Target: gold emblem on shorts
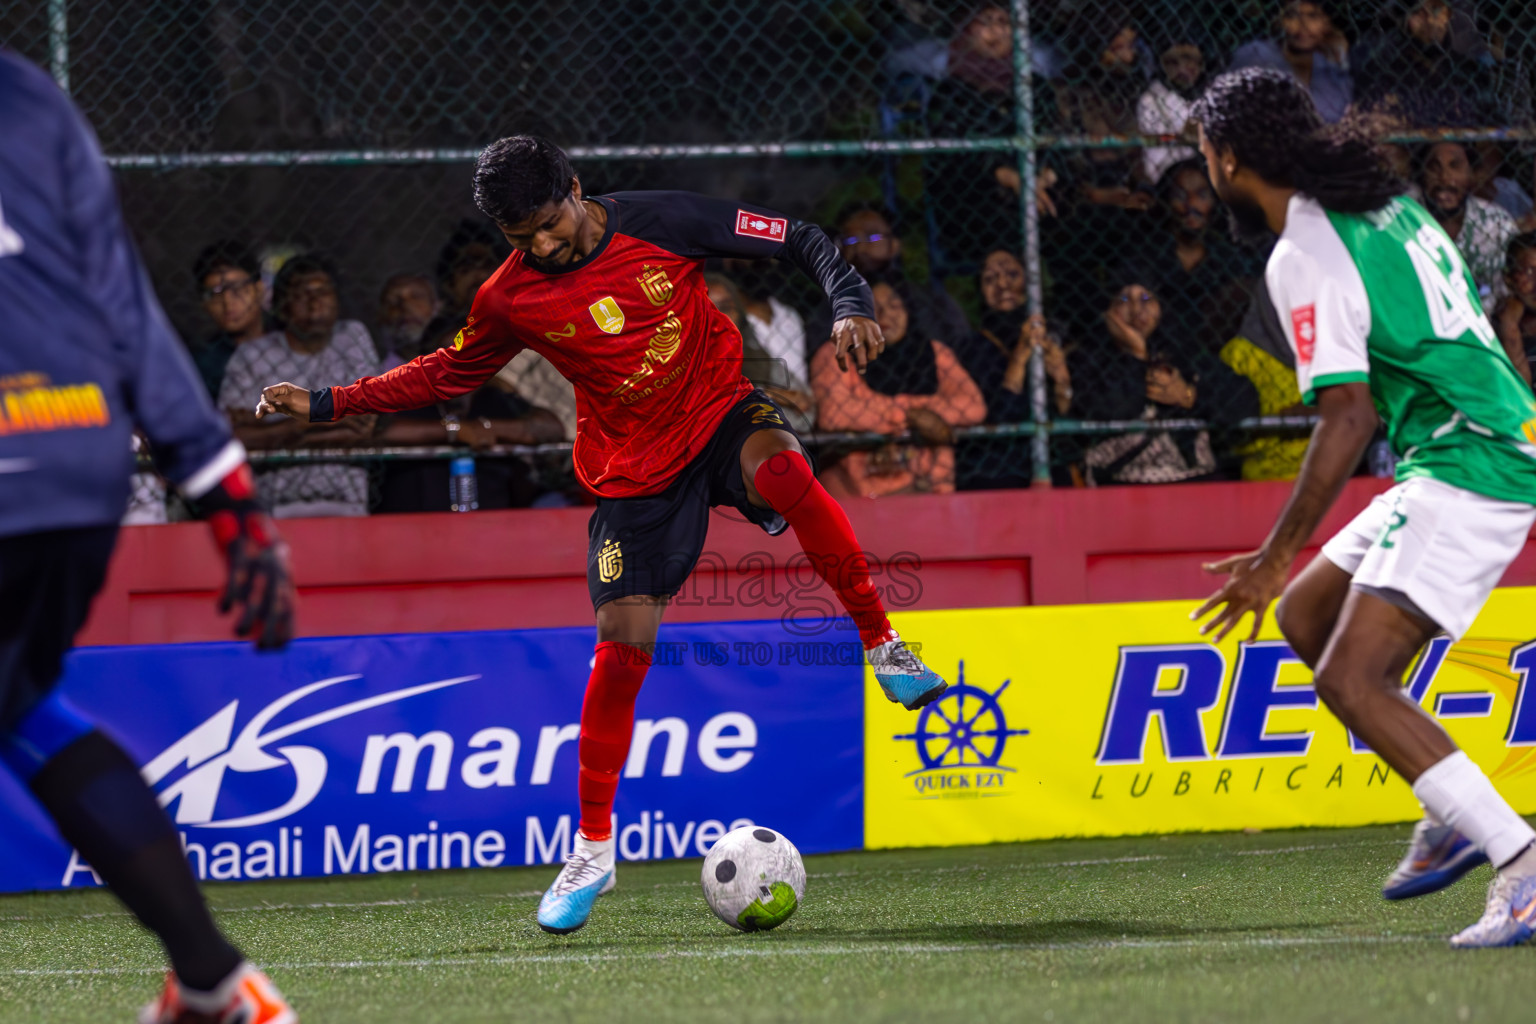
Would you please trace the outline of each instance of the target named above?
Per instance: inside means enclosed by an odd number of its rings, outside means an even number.
[[[764,402],[756,402],[747,406],[745,411],[749,414],[751,422],[755,425],[771,424],[784,426],[784,421],[778,410],[771,404]]]
[[[621,332],[625,324],[625,314],[616,301],[612,296],[607,296],[589,306],[589,310],[597,326],[606,333],[617,334]]]
[[[674,287],[664,269],[645,266],[642,274],[637,280],[648,301],[655,307],[660,307],[666,304],[672,296]]]
[[[621,576],[623,569],[623,563],[620,545],[615,539],[609,539],[600,549],[598,553],[598,573],[600,581],[604,583],[610,583],[616,580]]]

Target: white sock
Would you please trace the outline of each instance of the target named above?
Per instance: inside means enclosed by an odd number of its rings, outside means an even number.
[[[1497,792],[1483,771],[1459,749],[1422,773],[1413,785],[1413,792],[1431,816],[1459,831],[1484,852],[1496,867],[1501,867],[1516,857],[1536,839],[1536,833]]]
[[[211,991],[203,991],[190,988],[183,984],[179,986],[182,1001],[187,1008],[201,1014],[216,1014],[226,1006],[234,995],[237,986],[248,968],[248,964],[243,961]]]
[[[1446,823],[1438,817],[1435,813],[1421,803],[1421,809],[1424,819],[1428,821],[1432,826],[1442,826]]]
[[[613,848],[614,840],[612,835],[606,840],[591,840],[578,830],[575,840],[575,849],[589,856],[609,851]]]

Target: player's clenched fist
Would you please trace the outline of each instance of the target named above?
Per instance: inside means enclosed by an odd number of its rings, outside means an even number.
[[[255,413],[258,419],[271,415],[284,414],[306,423],[309,419],[310,391],[291,383],[284,382],[264,388]]]

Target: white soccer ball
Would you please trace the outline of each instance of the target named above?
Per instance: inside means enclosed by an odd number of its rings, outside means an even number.
[[[771,829],[756,825],[742,827],[728,833],[711,848],[703,863],[702,884],[705,898],[716,915],[731,927],[748,932],[776,928],[794,913],[804,896],[806,877],[801,854],[787,838]]]

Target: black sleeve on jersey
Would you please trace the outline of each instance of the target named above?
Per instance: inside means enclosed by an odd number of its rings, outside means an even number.
[[[605,197],[617,204],[619,221],[616,230],[682,256],[700,259],[716,257],[753,259],[784,258],[818,282],[832,302],[834,319],[856,316],[874,319],[873,302],[868,284],[843,258],[819,226],[759,206],[680,191],[618,192]],[[770,220],[782,220],[787,224],[783,241],[737,232],[738,217],[743,211]]]

